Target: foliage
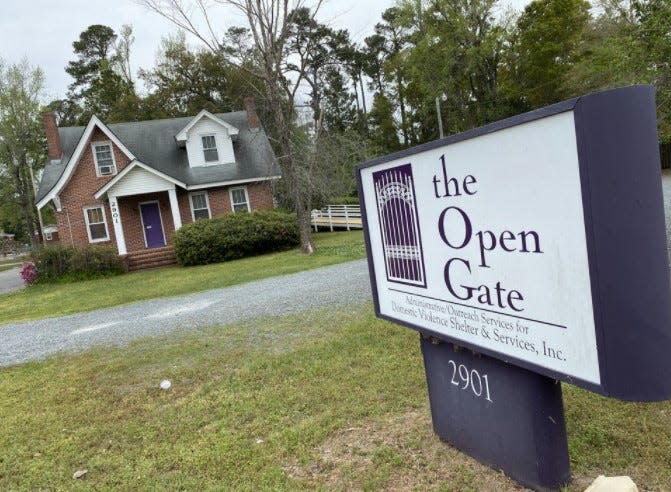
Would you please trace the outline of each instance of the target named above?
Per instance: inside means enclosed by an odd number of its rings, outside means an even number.
[[[671,39],[669,32],[668,20],[671,15],[671,2],[667,0],[655,0],[630,2],[626,0],[602,0],[598,15],[589,24],[579,50],[578,59],[568,72],[564,80],[564,91],[574,96],[589,92],[640,83],[652,84],[657,89],[657,106],[660,137],[663,142],[671,142],[671,67],[668,61],[671,54]]]
[[[358,196],[340,196],[342,197],[337,197],[330,200],[328,204],[337,205],[359,205],[359,200]]]
[[[22,279],[25,283],[29,285],[35,283],[38,278],[38,274],[34,263],[30,262],[25,262],[22,266],[20,273]]]
[[[0,182],[0,231],[10,234],[14,234],[17,242],[26,244],[30,244],[30,238],[23,211],[21,205],[16,202],[12,184],[8,180],[4,182]]]
[[[272,210],[271,211],[239,212],[212,219],[203,219],[186,225],[176,232],[174,238],[175,253],[179,263],[185,266],[202,265],[232,260],[292,248],[298,244],[298,232],[295,215]]]
[[[35,239],[38,228],[37,214],[34,204],[34,184],[32,180],[32,171],[37,173],[45,163],[44,139],[40,115],[40,99],[42,95],[44,80],[43,72],[37,67],[33,67],[25,60],[17,64],[6,66],[0,58],[0,198],[2,202],[0,218],[18,238],[29,238],[34,248],[37,244]]]
[[[394,120],[394,108],[390,99],[381,92],[375,93],[372,109],[368,115],[369,131],[369,137],[372,144],[379,149],[381,154],[390,153],[398,150],[402,147],[398,137],[397,125]]]
[[[300,166],[307,171],[298,175],[300,186],[305,189],[304,194],[313,208],[318,208],[331,202],[331,198],[343,195],[351,195],[356,193],[355,170],[356,165],[371,159],[375,156],[378,149],[372,145],[369,140],[354,131],[348,131],[344,133],[323,131],[316,137],[299,133],[294,134],[294,148],[298,150],[296,158]],[[275,185],[274,194],[280,206],[293,210],[295,206],[293,201],[294,195],[286,186],[286,182],[281,181]]]
[[[164,38],[154,68],[147,70],[140,70],[140,75],[151,93],[142,101],[147,118],[158,118],[194,115],[204,109],[214,113],[220,112],[237,111],[242,107],[244,96],[257,94],[261,82],[247,71],[227,63],[225,49],[215,52],[203,49],[192,50],[187,46],[184,33],[172,37]],[[242,41],[246,32],[230,30],[227,38]],[[260,116],[263,122],[266,115],[261,112]]]
[[[589,19],[590,4],[585,0],[535,0],[526,6],[518,20],[512,43],[508,82],[510,88],[517,97],[529,102],[530,106],[537,107],[560,101],[566,97],[563,82],[567,74],[578,59],[578,49],[582,41]]]
[[[78,247],[57,245],[44,248],[33,254],[33,258],[39,282],[51,283],[56,282],[70,282],[117,275],[123,272],[123,268],[115,248],[104,246],[92,246]]]
[[[85,125],[93,114],[107,123],[136,120],[140,100],[135,91],[129,67],[129,61],[131,46],[134,40],[130,26],[122,26],[121,40],[111,27],[103,25],[90,25],[72,45],[76,59],[69,62],[65,70],[75,80],[69,85],[68,100],[51,103],[62,110],[64,116],[80,125]]]
[[[409,146],[416,142],[410,123],[406,92],[408,64],[406,58],[406,50],[409,46],[411,31],[408,25],[400,22],[402,12],[399,8],[393,7],[384,11],[382,15],[382,22],[375,24],[375,34],[365,39],[366,47],[364,54],[365,60],[364,64],[367,74],[377,82],[376,102],[383,101],[390,103],[389,110],[382,114],[392,115],[398,112],[400,120],[395,126],[397,131],[402,137],[402,145]],[[389,123],[394,124],[393,118],[384,125],[389,129]]]

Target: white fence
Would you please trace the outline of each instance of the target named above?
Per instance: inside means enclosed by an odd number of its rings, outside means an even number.
[[[362,223],[360,205],[329,205],[319,210],[313,210],[311,214],[311,225],[316,232],[319,227],[328,227],[331,232],[336,228],[344,228],[348,231],[352,229],[362,229]]]

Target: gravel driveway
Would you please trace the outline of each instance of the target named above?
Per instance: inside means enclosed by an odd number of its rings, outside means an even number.
[[[14,291],[24,288],[24,284],[20,276],[20,272],[21,268],[18,266],[14,268],[0,272],[0,294],[8,293]]]
[[[326,307],[345,308],[362,304],[371,299],[370,286],[366,260],[360,260],[342,264],[205,292],[181,297],[155,299],[91,312],[16,324],[0,325],[0,367],[42,358],[61,352],[78,352],[95,345],[123,346],[137,338],[183,332],[214,325],[224,325],[244,319],[267,316],[277,316]]]

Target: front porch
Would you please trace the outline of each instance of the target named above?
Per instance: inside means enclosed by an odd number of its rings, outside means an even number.
[[[96,194],[97,199],[108,198],[118,253],[121,256],[164,248],[171,245],[173,233],[182,226],[182,222],[177,185],[168,178],[149,170],[139,162],[135,161],[120,173]]]

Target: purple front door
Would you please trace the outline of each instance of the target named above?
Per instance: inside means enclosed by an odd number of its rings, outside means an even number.
[[[157,202],[152,202],[150,203],[144,203],[140,204],[140,209],[142,218],[142,222],[147,248],[153,248],[165,246],[165,241],[160,214],[159,206]]]

